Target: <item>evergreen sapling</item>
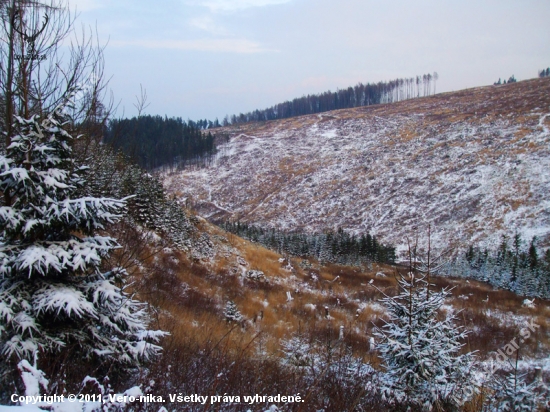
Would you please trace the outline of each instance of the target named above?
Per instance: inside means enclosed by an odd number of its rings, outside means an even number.
[[[231,323],[232,322],[239,323],[243,321],[244,319],[242,315],[239,311],[236,305],[233,301],[228,301],[225,308],[224,312],[224,316],[227,322]]]
[[[401,278],[398,284],[400,292],[396,297],[385,296],[382,300],[389,314],[389,321],[382,327],[374,331],[379,340],[377,347],[385,369],[382,375],[380,391],[383,399],[390,404],[413,405],[429,411],[436,407],[460,407],[474,391],[476,387],[469,376],[473,361],[472,353],[461,354],[464,340],[467,334],[462,328],[456,326],[454,316],[448,314],[444,320],[438,320],[438,313],[446,298],[451,293],[447,290],[427,292],[427,282],[416,278],[412,271],[407,278]]]

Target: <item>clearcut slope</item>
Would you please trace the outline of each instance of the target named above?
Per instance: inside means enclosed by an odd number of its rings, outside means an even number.
[[[398,245],[418,227],[422,235],[428,223],[432,224],[433,239],[465,245],[470,243],[491,244],[498,242],[502,234],[520,233],[525,240],[537,235],[541,245],[550,246],[550,79],[536,79],[506,85],[482,87],[396,103],[342,110],[269,122],[240,125],[219,130],[229,135],[229,141],[218,148],[220,152],[212,166],[198,170],[188,170],[164,176],[168,190],[191,201],[198,212],[208,218],[229,219],[292,230],[320,231],[340,227],[357,233],[370,232]]]

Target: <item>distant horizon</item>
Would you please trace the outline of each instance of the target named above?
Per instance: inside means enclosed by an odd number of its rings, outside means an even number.
[[[535,78],[538,71],[550,65],[550,2],[543,0],[499,0],[451,2],[432,0],[404,1],[346,0],[336,3],[325,0],[165,0],[161,5],[139,0],[69,0],[70,9],[78,11],[77,25],[96,28],[100,44],[105,45],[105,71],[116,102],[121,101],[116,116],[133,117],[137,112],[134,105],[141,86],[147,91],[149,106],[145,113],[196,120],[222,120],[225,116],[259,110],[308,94],[316,94],[354,86],[358,83],[374,83],[436,72],[440,75],[436,93],[486,86],[514,75],[518,81]]]
[[[158,116],[172,118],[180,118],[186,122],[190,121],[197,122],[206,120],[214,122],[216,118],[212,119],[203,117],[195,118],[190,118],[180,115],[169,116],[165,114],[157,113],[144,113],[145,116]],[[452,93],[464,91],[472,89],[495,86],[499,86],[493,83],[498,82],[498,78],[496,81],[490,84],[468,87],[461,89],[445,91],[436,91],[436,93],[428,96],[420,96],[416,98],[432,97],[436,95]],[[241,113],[245,114],[257,110],[261,111],[267,109],[284,102],[284,101],[281,101],[262,108],[256,108],[246,112],[234,113],[227,114],[230,119],[232,115],[238,115]],[[530,81],[540,79],[539,75],[534,77],[520,80],[516,79],[517,82]],[[348,86],[332,90],[327,90],[324,92],[335,92],[354,86]],[[394,102],[378,103],[370,104],[371,107],[379,104],[390,104],[399,103],[396,101]],[[500,86],[507,85],[504,81],[508,82],[509,78],[500,78],[502,82]],[[125,118],[132,118],[137,116],[137,113],[130,116],[125,116]],[[287,99],[286,101],[290,101],[303,96],[296,96],[295,98]],[[346,110],[346,108],[334,109],[327,111],[342,110]],[[217,119],[221,125],[223,118],[217,118]],[[309,95],[322,94],[320,93],[309,93]],[[306,116],[307,115],[297,115],[291,117]],[[399,101],[400,102],[411,99],[405,99]],[[267,120],[272,121],[280,120],[282,119]]]
[[[307,93],[270,104],[264,107],[256,107],[246,111],[225,113],[227,114],[222,117],[211,118],[205,117],[190,118],[183,115],[168,115],[164,113],[143,113],[143,115],[158,116],[173,118],[181,118],[185,121],[191,121],[195,122],[203,120],[211,121],[213,122],[216,118],[221,123],[225,116],[239,115],[241,113],[248,113],[257,110],[264,110],[284,102],[293,100],[300,97],[310,95],[318,95],[327,92],[335,92],[352,87],[360,83],[367,84],[376,84],[380,82],[384,82],[384,80],[380,80],[375,82],[371,82],[367,81],[363,82],[358,82],[353,85],[344,86],[319,92],[315,92]],[[512,76],[498,78],[494,81],[488,84],[483,84],[465,87],[453,90],[437,91],[432,96],[446,93],[450,93],[485,87],[494,86],[500,79],[505,85],[504,81],[508,82],[509,78],[513,76],[515,77],[517,82],[535,80],[540,77],[536,75],[530,78],[519,79],[514,75],[510,75]],[[133,114],[124,116],[126,118],[131,118],[137,116],[137,112]],[[137,98],[139,97],[139,89],[138,91],[132,103],[135,103]],[[388,103],[378,103],[381,104],[385,104],[398,103],[396,102],[392,102]],[[394,79],[386,79],[386,81],[396,80]],[[421,96],[418,98],[428,97],[430,96]],[[336,110],[346,110],[344,109],[333,109]],[[415,76],[405,76],[408,77],[417,77]]]

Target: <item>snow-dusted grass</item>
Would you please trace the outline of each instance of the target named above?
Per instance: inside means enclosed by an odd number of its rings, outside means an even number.
[[[318,399],[330,399],[331,410],[346,410],[346,397],[340,397],[338,386],[323,387],[324,378],[313,384],[303,381],[306,377],[281,365],[282,341],[301,333],[322,353],[338,346],[338,342],[344,343],[354,356],[380,370],[380,360],[376,349],[377,339],[373,335],[374,324],[381,327],[388,318],[385,307],[380,304],[381,292],[391,295],[396,293],[396,274],[405,269],[375,264],[370,268],[348,267],[330,264],[323,266],[316,261],[291,258],[290,262],[273,252],[202,222],[200,227],[206,231],[213,243],[214,255],[208,259],[196,259],[174,248],[157,249],[153,240],[141,241],[132,233],[122,239],[122,248],[111,258],[129,262],[128,256],[136,257],[140,264],[127,267],[133,276],[135,296],[149,303],[154,326],[171,333],[164,341],[162,359],[148,366],[140,380],[143,389],[153,380],[157,383],[152,393],[172,393],[175,388],[200,393],[243,393],[244,388],[259,394],[273,391],[310,393],[309,407],[323,408]],[[541,327],[522,347],[523,367],[528,370],[536,365],[542,366],[545,376],[550,375],[550,364],[545,360],[550,352],[549,303],[535,298],[534,307],[523,306],[524,299],[506,291],[499,291],[479,282],[447,278],[435,278],[436,288],[451,286],[455,288],[444,306],[457,314],[457,322],[471,332],[465,350],[479,350],[478,356],[482,360],[517,336],[519,328],[532,318]],[[233,300],[244,318],[243,322],[226,322],[224,310],[229,300]],[[265,279],[256,281],[246,278],[243,271],[252,268],[265,272]],[[377,400],[372,397],[372,410],[381,410]],[[127,248],[137,251],[133,256]]]
[[[265,391],[273,385],[273,375],[282,379],[279,388],[302,384],[303,375],[295,375],[291,380],[285,373],[293,372],[280,359],[285,356],[280,343],[299,335],[319,349],[327,350],[342,341],[355,357],[381,370],[380,358],[376,349],[377,340],[373,335],[374,326],[382,326],[389,316],[380,301],[382,291],[390,296],[396,293],[396,274],[404,269],[375,264],[371,269],[333,265],[324,266],[313,260],[307,262],[293,257],[289,262],[273,252],[223,232],[218,228],[203,224],[214,240],[218,255],[207,261],[192,262],[183,255],[174,255],[174,250],[167,253],[171,255],[159,258],[161,262],[169,261],[178,281],[186,285],[184,295],[169,297],[174,288],[165,291],[169,296],[159,318],[161,326],[173,334],[165,343],[165,357],[150,372],[180,387],[187,387],[190,379],[202,382],[208,390],[240,393],[243,384]],[[470,332],[464,350],[478,350],[477,357],[482,361],[490,358],[493,353],[519,335],[519,330],[532,318],[541,328],[521,346],[522,370],[528,371],[540,365],[547,380],[550,376],[549,364],[545,360],[550,352],[550,332],[546,318],[550,313],[550,304],[535,298],[534,307],[523,306],[524,299],[506,291],[500,291],[480,282],[448,278],[433,278],[437,288],[455,287],[443,306],[457,315],[457,323]],[[223,313],[228,300],[233,300],[245,319],[242,323],[226,322]],[[315,383],[307,392],[331,400],[333,407],[342,409],[343,401],[335,393],[324,395],[319,383]],[[243,269],[253,268],[265,272],[265,280],[253,281],[243,276]],[[271,383],[265,387],[265,375],[270,375]],[[373,411],[381,407],[373,397]],[[469,404],[465,410],[477,411],[475,405]],[[200,368],[195,367],[189,359],[195,359]],[[168,364],[178,366],[165,372]],[[223,265],[217,260],[223,256]],[[368,285],[372,282],[379,290]]]
[[[373,331],[374,325],[381,327],[388,318],[385,307],[380,304],[381,292],[391,295],[396,293],[396,273],[404,270],[374,263],[371,268],[346,267],[332,264],[324,266],[313,260],[305,262],[294,257],[289,262],[276,254],[203,222],[200,227],[209,233],[215,253],[210,259],[195,259],[173,248],[155,249],[154,242],[142,244],[129,235],[122,247],[112,259],[129,255],[125,247],[140,248],[136,256],[140,262],[132,271],[136,296],[149,303],[154,326],[171,333],[164,341],[162,359],[148,366],[139,380],[144,388],[153,380],[156,386],[149,392],[159,394],[185,390],[199,393],[266,393],[273,391],[292,393],[307,391],[310,397],[305,410],[324,407],[318,401],[324,398],[330,404],[329,410],[346,410],[346,397],[339,394],[343,387],[337,385],[323,386],[324,378],[308,384],[302,372],[290,370],[281,363],[283,354],[281,342],[299,334],[305,336],[321,354],[338,347],[338,342],[343,342],[355,358],[381,369]],[[550,352],[548,317],[550,313],[550,303],[535,299],[534,308],[523,305],[523,299],[505,291],[494,290],[488,285],[463,279],[435,278],[436,288],[455,286],[451,296],[443,305],[457,314],[457,322],[471,332],[465,350],[479,350],[479,358],[483,360],[517,336],[518,328],[531,319],[541,326],[538,332],[523,344],[522,355],[525,370],[540,365],[548,379],[550,364],[544,361]],[[226,322],[224,310],[229,300],[233,300],[244,318],[243,322]],[[243,276],[243,269],[253,268],[265,272],[265,280],[254,281]],[[371,398],[371,410],[382,410],[378,400]],[[369,285],[371,281],[379,290]]]
[[[537,79],[499,87],[484,87],[391,104],[352,109],[258,124],[245,124],[223,129],[232,138],[221,150],[213,166],[164,176],[167,190],[180,192],[193,199],[194,205],[204,216],[245,220],[251,223],[287,229],[318,231],[340,227],[356,233],[374,232],[383,242],[402,244],[406,236],[412,236],[412,226],[432,224],[433,243],[467,246],[471,241],[487,247],[497,245],[503,233],[511,237],[517,232],[526,240],[537,235],[541,246],[550,246],[550,220],[548,197],[550,190],[550,132],[550,79]]]
[[[302,259],[292,258],[290,263],[277,254],[203,222],[203,226],[215,241],[216,256],[207,261],[191,261],[185,254],[169,251],[157,256],[155,265],[160,272],[150,279],[145,289],[154,291],[143,297],[161,306],[160,325],[183,340],[190,339],[197,343],[220,339],[236,325],[227,323],[222,315],[228,300],[234,301],[245,320],[232,332],[252,341],[251,346],[259,344],[253,337],[260,333],[262,350],[269,352],[271,356],[280,356],[279,341],[300,332],[319,338],[338,337],[340,328],[344,328],[345,341],[352,347],[356,356],[371,359],[377,355],[368,351],[374,325],[382,325],[387,316],[384,308],[378,301],[383,297],[381,291],[389,295],[395,294],[398,269],[383,265],[372,264],[372,268],[346,267],[332,264],[324,266],[313,260],[304,263]],[[456,313],[461,324],[471,331],[468,344],[471,350],[479,350],[482,357],[504,345],[518,333],[519,329],[532,318],[540,325],[540,329],[532,339],[525,343],[531,357],[541,359],[550,353],[550,331],[545,317],[550,314],[550,306],[547,302],[536,299],[532,308],[522,304],[524,299],[507,291],[495,290],[490,286],[479,282],[448,278],[433,278],[437,289],[453,287],[452,296],[445,305]],[[249,269],[261,270],[265,276],[259,281],[244,276]]]

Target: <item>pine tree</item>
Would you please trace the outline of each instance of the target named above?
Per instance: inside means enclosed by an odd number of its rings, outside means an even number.
[[[532,271],[536,269],[538,264],[538,255],[537,250],[535,245],[536,239],[536,237],[533,237],[530,244],[528,252],[529,260],[529,266]]]
[[[519,349],[516,353],[515,365],[512,371],[508,372],[503,376],[497,377],[492,383],[492,388],[495,392],[498,412],[499,411],[506,412],[525,411],[525,412],[538,410],[539,404],[543,398],[545,390],[539,381],[535,380],[528,385],[525,379],[525,374],[520,374],[518,369]]]
[[[228,301],[225,308],[224,313],[225,318],[227,322],[234,322],[239,323],[244,319],[242,315],[239,311],[236,305],[233,301]]]
[[[77,166],[72,155],[71,146],[73,139],[66,129],[69,118],[66,113],[75,94],[71,94],[48,115],[41,120],[37,115],[27,119],[18,117],[12,128],[15,132],[5,154],[0,156],[0,188],[4,201],[0,211],[0,351],[1,363],[15,371],[15,364],[23,360],[28,360],[36,365],[36,358],[52,356],[62,350],[72,360],[131,365],[158,354],[160,348],[153,344],[164,332],[147,330],[147,315],[142,304],[132,299],[125,290],[125,271],[116,268],[106,271],[101,270],[102,259],[119,246],[112,237],[96,235],[97,231],[120,219],[125,207],[125,200],[87,196],[78,198],[78,193],[86,184],[86,167]]]
[[[495,391],[498,397],[498,410],[504,412],[510,412],[523,411],[528,412],[537,410],[539,400],[539,396],[536,392],[537,387],[535,383],[528,384],[525,382],[524,375],[518,375],[516,370],[516,373],[510,373],[500,380],[499,384],[495,387]]]
[[[161,183],[153,176],[136,166],[130,168],[130,175],[126,182],[132,187],[127,193],[135,193],[135,197],[130,200],[129,205],[132,214],[136,221],[148,228],[153,229],[158,229],[162,214],[162,210],[166,197]]]
[[[453,316],[449,315],[443,320],[438,320],[437,315],[444,301],[451,294],[446,290],[427,294],[426,282],[415,277],[411,271],[408,279],[403,278],[399,280],[400,293],[394,297],[385,297],[382,301],[389,312],[390,320],[383,327],[376,330],[375,335],[381,340],[377,347],[385,369],[381,383],[382,397],[390,404],[413,405],[429,410],[435,407],[449,406],[454,407],[461,405],[474,390],[469,375],[473,360],[472,353],[461,354],[462,342],[467,334],[462,328],[455,326]]]

